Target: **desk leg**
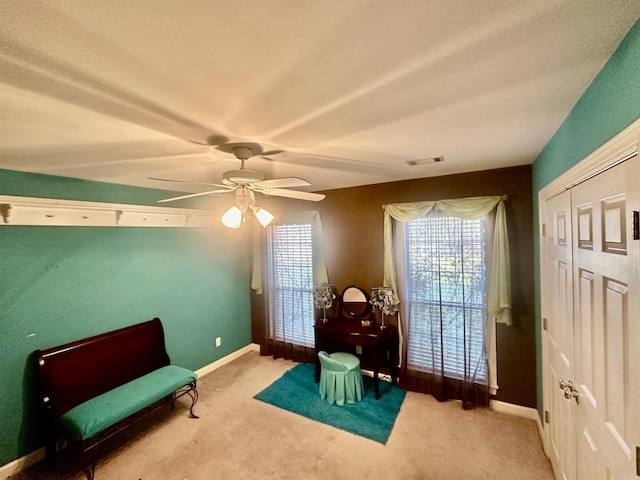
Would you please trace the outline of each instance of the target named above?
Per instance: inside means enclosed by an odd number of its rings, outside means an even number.
[[[315,383],[319,383],[321,370],[321,367],[318,355],[322,348],[321,341],[318,334],[317,329],[316,331],[314,327],[315,353]]]
[[[373,367],[374,379],[373,377],[375,396],[376,400],[380,399],[379,386],[379,378],[378,355],[378,348],[374,345],[372,348],[373,363]]]
[[[397,329],[390,339],[390,348],[388,349],[389,365],[392,378],[392,384],[396,386],[399,379],[398,369],[399,359],[399,340],[398,336]]]
[[[374,383],[375,397],[377,401],[380,397],[379,388],[379,382],[378,371],[377,366],[374,371]]]
[[[398,360],[397,355],[392,355],[394,354],[390,351],[388,352],[389,358],[389,367],[391,375],[392,385],[397,385],[398,373]]]

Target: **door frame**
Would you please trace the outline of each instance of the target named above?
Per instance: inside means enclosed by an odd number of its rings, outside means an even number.
[[[635,156],[639,154],[640,140],[640,118],[628,127],[543,188],[538,192],[538,218],[539,226],[538,266],[540,273],[539,289],[540,293],[540,320],[539,325],[540,331],[542,362],[542,378],[543,418],[540,423],[545,454],[550,450],[550,432],[545,418],[550,406],[550,392],[545,389],[549,377],[548,336],[543,324],[543,319],[549,317],[550,300],[546,282],[547,275],[546,254],[545,227],[546,213],[545,209],[547,200]]]

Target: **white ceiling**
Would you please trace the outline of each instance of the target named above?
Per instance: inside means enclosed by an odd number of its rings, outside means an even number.
[[[201,0],[3,0],[0,23],[0,168],[191,192],[207,188],[148,180],[149,176],[218,183],[223,171],[241,166],[226,150],[231,142],[257,142],[266,150],[285,150],[269,159],[251,158],[246,167],[263,172],[266,178],[298,176],[311,182],[313,191],[527,164],[531,164],[639,16],[640,4],[637,0]],[[409,167],[406,161],[444,155],[443,163]],[[213,144],[206,147],[189,141]]]

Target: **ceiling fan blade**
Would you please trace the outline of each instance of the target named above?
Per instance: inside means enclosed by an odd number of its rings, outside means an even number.
[[[311,184],[305,180],[295,177],[282,177],[284,178],[279,178],[259,181],[254,184],[258,186],[264,188],[280,188],[297,187],[310,186]]]
[[[214,186],[219,187],[225,187],[227,186],[213,183],[209,183],[195,182],[183,180],[167,179],[152,177],[148,177],[148,179],[152,180],[170,182],[184,183],[196,185]]]
[[[262,152],[261,156],[268,156],[280,154],[286,152],[283,150],[269,150],[271,151]]]
[[[276,188],[268,189],[260,190],[262,194],[269,195],[297,199],[309,201],[320,201],[324,199],[327,195],[321,194],[291,190]]]
[[[192,139],[186,139],[188,142],[200,145],[213,146],[220,145],[227,142],[228,138],[224,135],[212,134],[207,137],[205,141],[196,140]]]
[[[370,173],[372,168],[383,169],[390,172],[396,172],[406,167],[389,164],[376,163],[332,156],[293,151],[285,151],[284,154],[275,158],[263,157],[267,160],[275,162],[305,166],[330,170],[345,171],[359,173]]]
[[[234,189],[232,187],[231,189],[217,190],[215,190],[186,195],[160,200],[158,200],[158,203],[169,202],[183,199],[190,198],[212,194],[219,193],[225,193],[230,192]]]

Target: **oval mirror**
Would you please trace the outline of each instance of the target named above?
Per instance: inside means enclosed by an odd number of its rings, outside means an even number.
[[[369,316],[371,311],[371,307],[368,294],[362,288],[355,286],[350,286],[345,288],[342,294],[342,310],[349,316],[355,318],[364,318]]]

